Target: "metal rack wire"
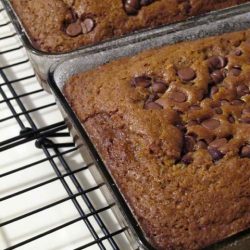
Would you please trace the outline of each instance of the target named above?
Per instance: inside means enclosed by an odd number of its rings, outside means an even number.
[[[5,195],[0,195],[0,204],[16,198],[40,188],[45,187],[52,183],[60,183],[67,195],[52,202],[49,201],[45,204],[2,221],[5,216],[0,215],[0,230],[8,226],[35,215],[42,213],[47,210],[68,202],[72,203],[77,215],[76,217],[60,224],[21,240],[22,241],[15,240],[13,244],[9,243],[4,249],[8,250],[26,246],[38,240],[79,222],[84,223],[83,233],[90,235],[83,245],[79,244],[75,249],[85,249],[91,247],[94,249],[122,249],[120,236],[124,238],[124,233],[128,227],[117,227],[112,232],[101,214],[106,212],[110,212],[115,203],[111,203],[97,207],[93,202],[89,195],[93,192],[98,191],[104,183],[92,185],[84,188],[76,174],[86,172],[91,166],[91,164],[81,166],[73,170],[67,158],[79,149],[75,146],[63,120],[41,126],[37,119],[34,119],[34,115],[40,116],[40,113],[56,105],[53,100],[30,108],[25,104],[38,95],[45,94],[37,82],[36,87],[29,91],[20,91],[20,85],[24,82],[30,81],[36,82],[35,76],[32,72],[21,77],[17,76],[13,73],[17,67],[30,67],[28,58],[21,57],[18,61],[14,60],[8,60],[8,54],[16,53],[24,49],[18,41],[14,47],[0,48],[0,125],[4,126],[8,126],[9,122],[14,123],[19,131],[15,134],[6,132],[4,136],[5,140],[0,140],[0,152],[15,152],[18,147],[24,147],[31,142],[34,149],[44,156],[40,159],[21,166],[17,161],[16,167],[9,170],[0,172],[0,182],[14,175],[18,175],[30,169],[35,168],[41,164],[49,165],[52,172],[46,180],[40,180],[36,183]],[[0,41],[12,39],[16,39],[16,34],[12,29],[11,33],[5,31],[11,24],[8,20],[0,23]],[[9,115],[1,116],[1,106],[4,105],[9,111]],[[0,16],[5,13],[0,4]]]

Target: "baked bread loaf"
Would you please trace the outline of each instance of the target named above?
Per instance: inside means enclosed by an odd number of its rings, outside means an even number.
[[[143,28],[156,27],[160,25],[176,22],[199,14],[235,5],[250,1],[248,0],[211,0],[207,1],[201,0],[104,0],[106,1],[97,0],[10,0],[16,12],[33,42],[34,46],[40,50],[47,52],[64,52],[74,50],[82,46],[97,43],[106,39],[120,36]]]
[[[65,86],[64,92],[69,103],[88,133],[125,197],[150,241],[158,249],[200,249],[250,227],[250,59],[250,30],[178,44],[144,52],[133,57],[118,60],[72,77]]]

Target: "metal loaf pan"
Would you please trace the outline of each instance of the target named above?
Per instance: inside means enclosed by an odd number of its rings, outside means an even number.
[[[118,48],[114,47],[109,50],[96,53],[81,55],[59,63],[50,70],[49,79],[49,85],[55,97],[59,107],[69,127],[71,132],[74,136],[76,143],[81,146],[82,155],[84,159],[88,158],[95,162],[98,170],[101,174],[108,186],[111,193],[119,205],[120,211],[118,217],[124,222],[128,224],[132,234],[142,247],[144,249],[153,249],[138,224],[135,217],[129,207],[111,175],[95,148],[82,125],[75,115],[63,94],[63,89],[66,82],[73,75],[89,70],[113,60],[121,57],[134,55],[140,51],[161,46],[165,44],[170,44],[182,41],[192,40],[217,34],[233,31],[245,29],[250,27],[250,11],[249,13],[239,14],[233,17],[229,16],[223,19],[217,20],[211,23],[198,24],[184,30],[167,34],[163,33],[150,39],[127,45],[122,46]],[[250,250],[250,229],[249,229],[212,246],[206,249]]]
[[[166,35],[178,31],[182,31],[193,26],[211,23],[228,17],[230,22],[230,18],[236,15],[246,13],[250,11],[250,3],[246,3],[241,5],[228,8],[216,11],[212,11],[206,14],[188,19],[180,22],[152,29],[147,29],[132,33],[128,35],[112,39],[93,45],[89,45],[70,52],[62,53],[48,53],[38,50],[34,45],[26,32],[25,27],[23,27],[22,23],[12,6],[9,0],[0,0],[3,4],[22,42],[26,48],[29,57],[39,81],[43,88],[49,92],[50,92],[47,82],[49,68],[57,62],[79,55],[96,53],[131,44],[154,38],[164,34]],[[148,48],[151,46],[144,46],[144,48]]]

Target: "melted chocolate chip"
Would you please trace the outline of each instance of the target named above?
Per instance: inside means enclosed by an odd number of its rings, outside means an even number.
[[[125,0],[124,8],[127,14],[130,15],[136,15],[141,8],[142,7],[150,4],[154,2],[154,0]]]
[[[156,103],[157,103],[163,107],[164,109],[168,108],[169,104],[168,100],[166,99],[168,98],[161,98],[157,100],[156,99]]]
[[[141,6],[145,6],[150,4],[153,3],[154,0],[141,0],[140,2]]]
[[[79,19],[77,19],[72,22],[68,21],[65,22],[70,22],[67,26],[65,30],[66,34],[72,37],[75,37],[81,34],[86,34],[90,32],[94,29],[95,25],[95,24],[94,20],[90,18],[85,18],[82,22],[77,16],[75,17]],[[65,17],[68,18],[70,17]],[[72,19],[73,21],[73,16]],[[73,15],[72,13],[71,15]]]
[[[151,84],[152,78],[144,75],[142,76],[134,77],[132,80],[131,85],[135,87],[142,87],[147,88],[151,86]]]
[[[236,50],[235,53],[236,56],[241,56],[242,55],[242,51],[240,50]]]
[[[210,147],[218,149],[222,147],[227,144],[227,139],[225,138],[220,138],[218,139],[217,139],[213,141],[209,144],[209,148]]]
[[[140,0],[126,0],[125,3],[124,7],[127,14],[132,15],[133,15],[137,14],[140,8]]]
[[[210,130],[213,130],[219,127],[220,125],[220,121],[215,119],[206,119],[208,120],[204,120],[201,125],[206,128]]]
[[[245,145],[247,146],[243,146],[241,149],[240,154],[241,157],[250,158],[250,145]]]
[[[250,117],[243,117],[245,118],[241,118],[240,121],[243,123],[250,124]]]
[[[222,71],[221,70],[217,70],[213,72],[212,71],[211,75],[210,75],[214,83],[221,83],[219,82],[223,81],[224,77],[224,75]]]
[[[125,4],[125,10],[128,15],[136,15],[138,13],[138,9],[132,8],[134,7],[128,4]]]
[[[220,69],[225,67],[227,65],[228,61],[226,57],[220,56],[213,56],[209,58],[208,61],[209,67],[214,70],[216,69]]]
[[[207,149],[207,145],[205,141],[200,140],[200,141],[197,142],[196,147],[198,149]]]
[[[171,94],[170,99],[171,99],[176,102],[181,103],[185,102],[187,99],[187,97],[185,93],[181,92],[176,90],[175,92],[174,90]]]
[[[249,88],[249,87],[244,84],[240,84],[242,85],[238,85],[236,88],[238,98],[239,97],[241,97],[245,95],[250,93]]]
[[[90,32],[94,29],[95,25],[95,24],[94,20],[90,18],[88,18],[84,19],[81,23],[82,31],[83,34],[86,34]]]
[[[228,120],[230,123],[234,123],[235,122],[235,118],[231,115],[229,115]]]
[[[184,137],[184,150],[185,152],[189,152],[193,151],[195,146],[196,142],[195,138],[192,136],[188,135]]]
[[[242,114],[250,114],[250,107],[248,107],[242,110]]]
[[[209,146],[208,151],[211,156],[213,160],[213,161],[217,161],[223,158],[224,154],[221,153],[218,149],[211,147],[210,148]]]
[[[191,68],[185,68],[178,70],[177,75],[178,73],[178,75],[182,81],[186,81],[186,82],[194,80],[196,78],[196,74],[194,70]]]
[[[81,34],[82,32],[82,28],[80,23],[78,22],[74,22],[76,23],[71,23],[67,26],[66,30],[66,34],[70,36],[71,37],[75,37]]]
[[[210,91],[210,96],[212,96],[218,92],[219,90],[220,89],[216,86],[213,86]]]
[[[167,89],[167,85],[162,82],[155,82],[152,84],[152,88],[153,92],[158,93],[164,93]]]
[[[241,67],[236,65],[235,67],[234,65],[230,71],[233,76],[239,76],[241,72]]]

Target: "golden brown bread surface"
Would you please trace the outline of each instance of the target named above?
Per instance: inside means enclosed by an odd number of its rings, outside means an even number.
[[[65,94],[72,108],[86,129],[137,217],[140,224],[153,245],[160,249],[197,249],[211,244],[250,227],[250,58],[250,30],[238,32],[191,42],[182,43],[144,52],[133,57],[122,59],[72,77],[65,86]]]
[[[82,46],[99,42],[111,38],[123,35],[143,28],[156,27],[160,25],[176,22],[199,14],[235,5],[250,1],[248,0],[158,0],[141,7],[135,15],[130,15],[125,11],[124,6],[125,2],[136,2],[140,0],[106,0],[104,1],[96,0],[11,0],[12,4],[37,48],[43,51],[50,52],[62,52],[74,50]],[[141,0],[142,2],[152,2],[148,0]]]

